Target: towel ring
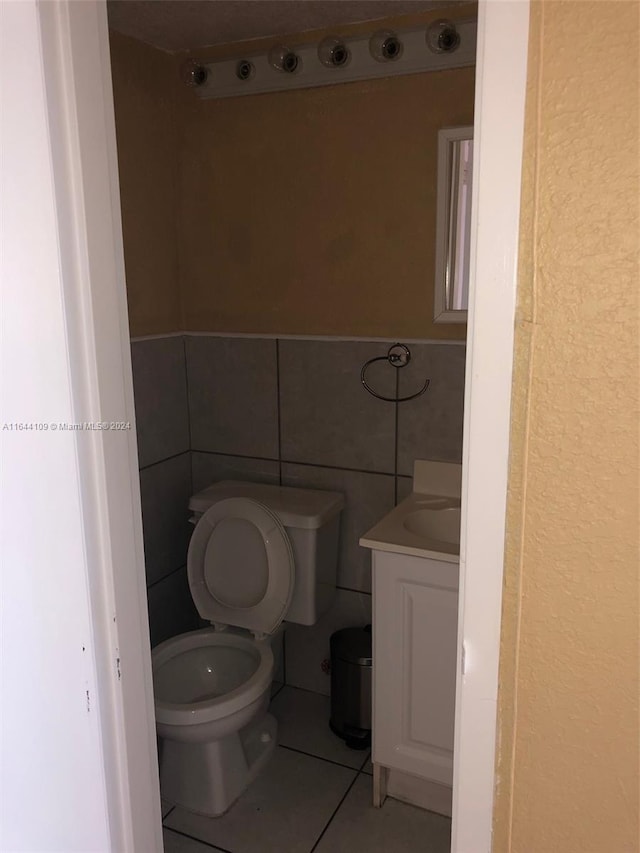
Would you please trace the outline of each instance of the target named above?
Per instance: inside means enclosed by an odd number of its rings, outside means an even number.
[[[398,403],[413,400],[425,393],[430,383],[430,378],[426,379],[422,387],[416,393],[403,397],[388,397],[379,394],[370,387],[366,380],[366,372],[369,366],[375,362],[385,360],[398,369],[407,365],[411,359],[411,354],[409,349],[405,344],[397,343],[390,347],[386,355],[375,357],[369,360],[363,365],[360,376],[361,382],[368,393],[377,398],[384,401]]]

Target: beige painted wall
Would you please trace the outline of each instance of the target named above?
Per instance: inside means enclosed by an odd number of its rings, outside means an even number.
[[[499,709],[499,746],[494,851],[516,853],[626,853],[638,850],[638,588],[639,584],[638,423],[639,354],[638,255],[639,235],[638,4],[625,2],[549,2],[533,5],[527,113],[508,524]]]
[[[191,330],[400,337],[465,337],[465,326],[433,325],[433,300],[436,194],[437,132],[440,126],[472,124],[474,69],[444,72],[194,104],[185,122],[181,153],[180,216],[181,287],[186,326]]]
[[[436,201],[437,129],[473,123],[474,69],[464,69],[248,97],[203,101],[179,83],[178,68],[185,55],[170,55],[112,31],[111,44],[131,335],[187,330],[195,331],[465,339],[466,325],[432,324]],[[199,60],[267,50],[274,39],[198,51]],[[423,25],[439,15],[434,12],[395,19],[384,25],[399,29]],[[452,8],[450,18],[467,19],[476,15],[475,3]],[[324,33],[292,35],[291,44],[320,40]],[[340,28],[345,35],[372,31],[371,23]]]
[[[182,324],[179,299],[176,228],[177,127],[175,117],[175,96],[177,85],[174,60],[170,55],[112,31],[110,38],[120,181],[127,291],[131,334],[135,336],[181,330]]]
[[[181,90],[179,209],[180,282],[185,329],[202,331],[464,339],[466,326],[436,325],[432,323],[436,197],[437,129],[442,126],[473,123],[474,69],[457,70],[239,98],[201,101],[190,90]],[[267,48],[269,41],[239,46],[228,46],[198,53],[199,60]],[[474,5],[454,10],[459,18],[475,14]],[[392,24],[417,24],[433,19],[433,14]],[[290,38],[291,45],[311,38],[307,34]],[[344,33],[364,28],[343,28]]]

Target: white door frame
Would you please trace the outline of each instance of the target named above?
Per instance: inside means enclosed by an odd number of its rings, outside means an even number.
[[[85,546],[88,555],[87,582],[92,615],[94,656],[97,664],[104,765],[112,850],[162,851],[162,842],[155,715],[152,682],[130,343],[125,280],[118,167],[106,6],[105,2],[38,2],[58,229],[74,418],[75,422],[130,423],[130,429],[93,432],[78,437],[78,453]]]
[[[480,0],[476,95],[474,216],[465,410],[459,637],[459,663],[466,662],[457,679],[452,853],[489,853],[491,847],[497,690],[518,233],[529,8],[529,0]],[[36,10],[40,22],[45,104],[49,120],[52,169],[58,215],[60,265],[63,281],[71,385],[76,421],[134,420],[106,8],[103,2],[27,3]],[[135,436],[133,430],[125,440],[106,432],[77,442],[87,563],[86,578],[92,622],[92,640],[98,678],[98,705],[111,847],[120,851],[161,850],[156,756]]]
[[[474,137],[474,172],[470,292],[467,347],[463,454],[462,514],[453,799],[452,853],[491,853],[495,766],[498,678],[509,445],[522,160],[528,45],[529,0],[481,0],[479,8]]]

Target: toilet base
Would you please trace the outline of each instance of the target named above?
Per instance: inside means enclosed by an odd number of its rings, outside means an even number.
[[[190,743],[162,738],[160,765],[160,782],[162,797],[171,804],[180,806],[190,811],[210,817],[220,816],[228,810],[269,761],[277,743],[277,722],[271,714],[264,714],[240,731],[211,742]]]

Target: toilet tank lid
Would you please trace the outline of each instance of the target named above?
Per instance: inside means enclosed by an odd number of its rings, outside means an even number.
[[[192,496],[189,502],[189,509],[193,512],[203,513],[211,506],[219,500],[232,497],[240,497],[253,499],[267,506],[272,512],[276,513],[284,527],[304,529],[318,529],[340,512],[344,505],[343,495],[335,492],[287,487],[239,481],[225,480],[216,483]]]

